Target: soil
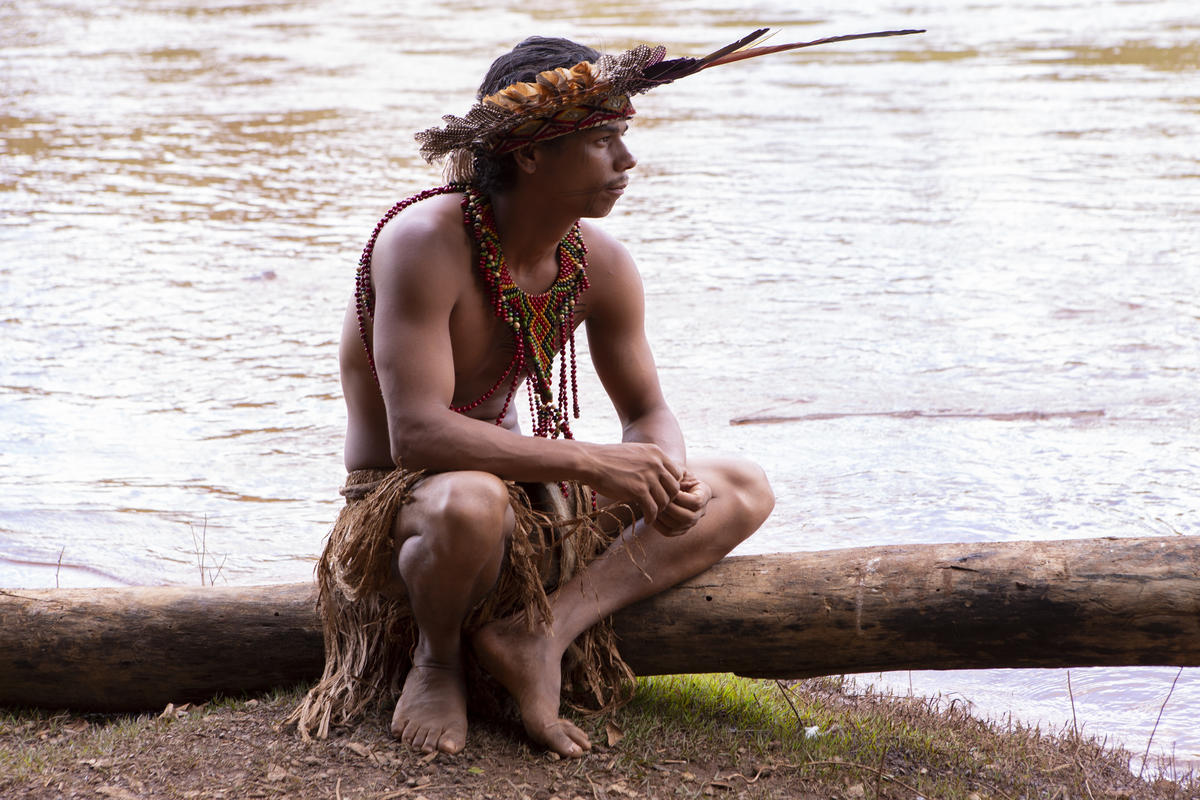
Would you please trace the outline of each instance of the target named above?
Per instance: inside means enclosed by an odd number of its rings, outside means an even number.
[[[300,696],[296,691],[248,700],[166,708],[161,714],[136,716],[0,711],[0,798],[105,798],[112,800],[175,798],[317,798],[332,800],[444,800],[627,800],[631,798],[782,798],[834,800],[990,800],[1098,798],[1188,800],[1200,798],[1197,781],[1142,780],[1128,771],[1128,756],[1089,740],[1052,737],[1030,730],[1002,730],[930,700],[891,699],[808,682],[789,687],[789,710],[810,715],[820,700],[827,735],[821,738],[725,715],[730,697],[690,699],[688,707],[637,702],[608,719],[577,720],[592,736],[593,750],[582,759],[560,759],[531,743],[517,724],[474,719],[465,751],[455,756],[416,754],[389,737],[385,717],[372,717],[353,729],[336,729],[327,740],[305,741],[283,723]]]
[[[388,737],[383,719],[372,720],[355,729],[337,731],[324,741],[304,741],[281,724],[291,703],[252,700],[241,708],[168,709],[163,717],[140,721],[145,728],[105,753],[100,727],[119,724],[113,717],[77,716],[20,720],[0,738],[19,737],[33,743],[32,751],[58,749],[59,763],[41,775],[10,783],[0,776],[0,796],[28,798],[109,798],[116,800],[155,798],[312,798],[356,799],[525,798],[532,800],[616,800],[663,797],[818,797],[805,791],[798,775],[762,759],[717,756],[700,760],[679,759],[664,745],[660,758],[645,761],[621,750],[616,734],[592,729],[594,750],[580,760],[559,759],[530,743],[519,729],[498,722],[474,722],[465,751],[455,756],[415,754]],[[91,742],[72,755],[72,740]]]

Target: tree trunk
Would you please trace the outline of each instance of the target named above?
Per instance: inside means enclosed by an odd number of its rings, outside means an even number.
[[[833,551],[728,558],[701,575],[619,613],[614,619],[625,657],[639,675],[728,671],[755,677],[796,677],[889,670],[1146,665],[1200,666],[1200,539],[1176,536],[1160,538],[883,546]],[[0,704],[97,710],[136,710],[313,680],[321,672],[323,647],[310,583],[275,586],[206,588],[144,587],[112,589],[0,590]]]

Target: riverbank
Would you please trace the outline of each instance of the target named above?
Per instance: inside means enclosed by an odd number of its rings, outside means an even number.
[[[672,676],[641,680],[635,701],[608,719],[583,721],[596,747],[582,761],[557,760],[529,743],[516,725],[498,721],[475,721],[466,751],[458,756],[419,757],[389,740],[382,717],[324,740],[306,743],[282,725],[300,690],[163,710],[157,715],[89,715],[19,711],[0,712],[0,795],[34,798],[315,798],[393,800],[400,798],[502,798],[619,800],[638,797],[821,798],[997,798],[1123,798],[1180,800],[1200,798],[1200,782],[1164,764],[1140,778],[1129,769],[1131,755],[1069,730],[1055,733],[975,719],[960,702],[881,695],[845,679],[816,679],[798,682],[755,681],[727,676]]]

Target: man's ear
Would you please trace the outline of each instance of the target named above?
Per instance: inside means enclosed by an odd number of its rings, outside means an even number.
[[[525,145],[514,151],[512,154],[517,167],[521,171],[527,174],[533,174],[537,169],[536,145]]]

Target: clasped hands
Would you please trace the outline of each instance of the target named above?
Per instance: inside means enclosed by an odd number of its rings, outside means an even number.
[[[685,468],[678,465],[655,445],[639,443],[603,446],[592,483],[606,498],[626,503],[650,525],[665,536],[677,536],[685,533],[697,524],[704,515],[712,494],[710,486]]]

